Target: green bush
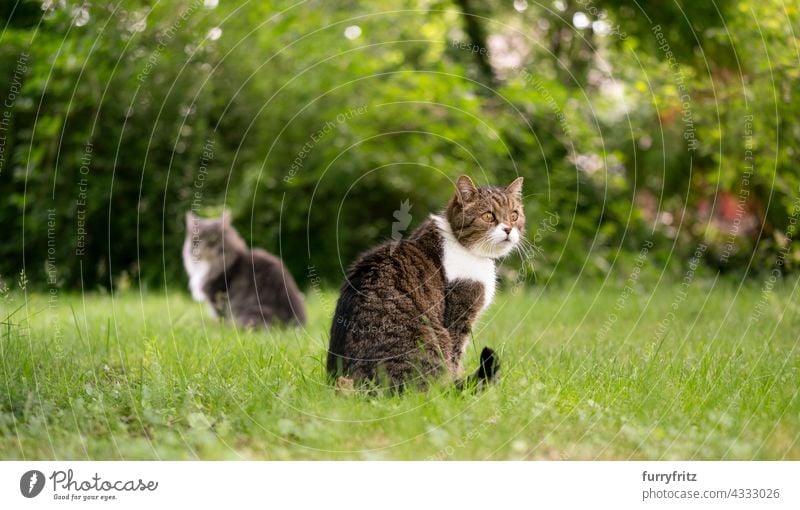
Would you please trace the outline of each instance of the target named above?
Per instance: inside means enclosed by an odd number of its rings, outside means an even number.
[[[184,286],[179,250],[183,239],[183,213],[191,208],[210,215],[228,207],[246,240],[282,255],[302,286],[311,272],[337,285],[344,269],[362,249],[391,236],[394,213],[407,199],[414,226],[444,205],[456,176],[466,173],[482,183],[503,183],[523,174],[531,238],[537,239],[535,260],[508,262],[506,269],[524,268],[526,282],[576,276],[604,277],[618,265],[623,273],[645,242],[654,242],[650,264],[679,274],[698,244],[708,244],[707,261],[713,270],[751,271],[784,261],[782,268],[795,269],[800,257],[791,225],[800,179],[792,161],[798,142],[797,55],[793,37],[800,29],[797,8],[769,0],[758,4],[723,2],[716,11],[704,6],[665,7],[659,2],[640,3],[650,16],[617,1],[563,0],[555,10],[529,3],[523,13],[506,6],[476,6],[464,1],[310,2],[294,8],[289,2],[221,3],[212,9],[199,0],[168,3],[124,0],[118,9],[100,4],[21,2],[14,11],[3,7],[7,28],[0,36],[1,91],[20,89],[15,101],[0,112],[6,124],[0,175],[1,211],[6,237],[0,247],[0,275],[15,275],[24,267],[34,285],[55,275],[54,285],[87,289],[127,284]],[[730,238],[730,224],[718,221],[720,197],[737,197],[742,187],[744,115],[753,115],[753,176],[747,186],[749,215],[758,219],[757,229]],[[594,24],[572,25],[577,12]],[[664,40],[676,60],[666,58]],[[558,217],[554,229],[542,222]]]

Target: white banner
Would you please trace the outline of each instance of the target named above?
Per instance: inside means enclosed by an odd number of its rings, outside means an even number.
[[[796,509],[800,508],[800,462],[34,462],[0,462],[0,500],[3,508],[95,508],[122,509],[161,508],[174,505],[197,505],[206,508],[298,508],[351,509],[369,508],[414,510],[423,508],[494,509],[500,510],[544,508],[683,509]]]

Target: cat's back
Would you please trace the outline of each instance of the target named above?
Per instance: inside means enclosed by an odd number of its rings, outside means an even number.
[[[270,307],[278,317],[285,322],[295,320],[301,324],[305,323],[305,311],[303,297],[293,277],[280,258],[265,250],[259,248],[255,248],[248,251],[246,257],[252,270],[246,277],[250,280],[257,290],[259,302]]]
[[[263,249],[255,248],[249,251],[249,257],[253,266],[256,280],[265,280],[275,282],[283,282],[288,287],[296,289],[297,286],[292,276],[281,259],[275,255]]]
[[[374,377],[378,359],[382,359],[384,367],[391,377],[415,364],[407,362],[408,353],[417,349],[419,341],[435,343],[436,334],[433,325],[441,323],[444,313],[445,283],[440,261],[442,256],[433,232],[426,223],[406,240],[387,241],[362,254],[350,267],[340,293],[331,328],[331,337],[327,362],[328,372],[332,374],[343,372],[359,377]]]
[[[280,258],[265,250],[260,248],[254,248],[249,251],[249,256],[251,259],[253,265],[257,270],[275,273],[286,271],[285,266]]]
[[[409,239],[383,242],[360,256],[350,267],[342,291],[364,291],[365,287],[383,289],[387,292],[399,289],[428,287],[432,284],[443,284],[443,276],[441,272],[441,247],[438,235],[426,221]]]

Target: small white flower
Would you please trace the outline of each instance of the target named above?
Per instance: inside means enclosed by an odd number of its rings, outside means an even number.
[[[591,22],[586,14],[582,12],[578,11],[573,16],[573,24],[576,28],[580,29],[584,29],[590,26]]]
[[[345,37],[350,40],[354,40],[360,36],[362,32],[361,28],[357,25],[352,25],[345,28],[344,33]]]

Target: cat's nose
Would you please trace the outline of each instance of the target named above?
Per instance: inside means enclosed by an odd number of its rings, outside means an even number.
[[[512,227],[503,227],[503,231],[509,236],[512,231]]]

